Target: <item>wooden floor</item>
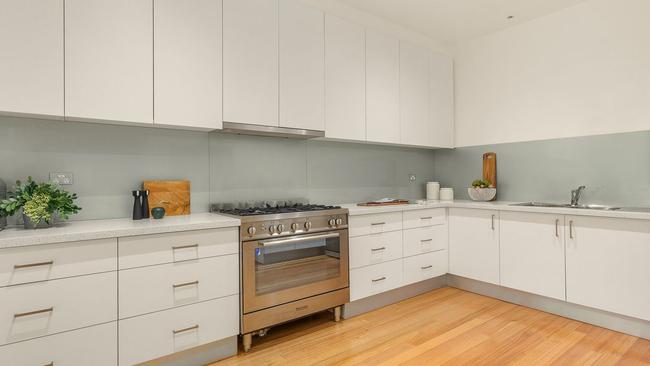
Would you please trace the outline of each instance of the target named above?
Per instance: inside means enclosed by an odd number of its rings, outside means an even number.
[[[330,314],[323,314],[271,329],[265,338],[254,337],[252,350],[245,354],[240,350],[238,355],[214,364],[212,366],[241,365],[373,365],[637,365],[650,365],[650,341],[641,339],[539,311],[456,289],[447,287],[424,294],[384,308],[336,323],[332,322]]]

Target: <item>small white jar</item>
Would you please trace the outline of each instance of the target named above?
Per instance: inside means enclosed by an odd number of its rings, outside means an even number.
[[[454,195],[453,188],[440,188],[440,200],[447,201],[453,201],[454,199]]]
[[[440,186],[439,182],[427,182],[426,187],[426,194],[427,200],[439,200],[440,198]]]

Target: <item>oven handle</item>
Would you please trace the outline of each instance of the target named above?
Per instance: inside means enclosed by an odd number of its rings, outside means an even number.
[[[259,241],[259,244],[264,247],[270,247],[280,245],[293,243],[311,240],[333,238],[341,236],[339,233],[326,233],[328,234],[323,234],[304,236],[295,237],[283,239],[278,239]]]

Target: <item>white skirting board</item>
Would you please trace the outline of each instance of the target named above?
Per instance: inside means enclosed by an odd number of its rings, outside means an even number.
[[[446,281],[448,286],[499,299],[508,302],[532,308],[594,325],[650,340],[650,322],[596,309],[528,293],[449,274]]]
[[[237,354],[238,350],[238,336],[234,336],[213,342],[164,357],[142,363],[138,366],[200,366],[209,364]]]

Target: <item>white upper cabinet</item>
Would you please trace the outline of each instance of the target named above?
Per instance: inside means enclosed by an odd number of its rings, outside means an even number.
[[[355,140],[366,140],[365,103],[365,33],[363,27],[334,16],[326,15],[325,20],[325,129],[326,137],[333,138]]]
[[[148,123],[153,123],[153,7],[152,0],[65,0],[65,110],[66,118],[109,120]]]
[[[578,304],[613,312],[645,320],[650,322],[650,268],[648,264],[650,259],[650,222],[646,220],[631,220],[610,218],[579,216],[566,216],[566,284],[567,301]]]
[[[450,148],[454,147],[454,93],[453,60],[448,56],[437,53],[432,53],[431,57],[429,75],[430,79],[429,84],[430,110],[429,112],[431,128],[431,135],[430,142],[433,147],[439,147]]]
[[[273,126],[278,126],[279,107],[278,90],[278,0],[223,0],[223,121]]]
[[[456,275],[494,284],[499,284],[499,211],[484,210],[449,208],[449,273]]]
[[[325,130],[324,111],[324,14],[321,10],[308,6],[297,0],[280,0],[279,6],[279,123],[281,127],[296,128],[321,131]]]
[[[160,124],[215,129],[221,128],[222,122],[221,108],[222,98],[222,36],[222,0],[154,0],[154,123]]]
[[[367,29],[366,36],[366,124],[367,140],[373,142],[400,143],[399,104],[399,75],[400,71],[399,40],[394,37],[373,31]]]
[[[431,146],[431,126],[429,115],[429,84],[430,50],[407,42],[400,41],[399,78],[399,107],[401,140],[402,144],[425,146]]]
[[[565,300],[565,256],[564,233],[564,215],[501,211],[500,216],[500,285],[540,295]]]
[[[0,58],[0,112],[33,114],[38,115],[63,116],[64,100],[63,96],[64,88],[63,79],[64,67],[63,44],[63,0],[0,0],[0,49],[2,50]]]

